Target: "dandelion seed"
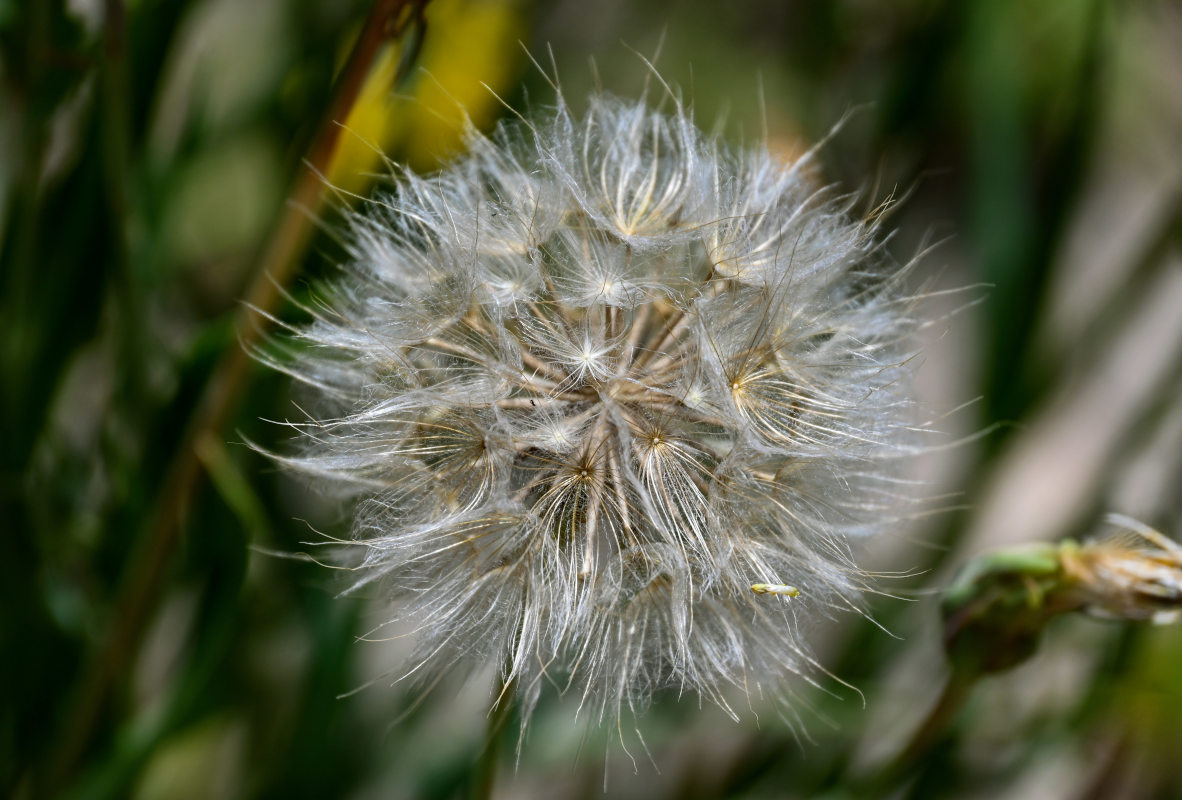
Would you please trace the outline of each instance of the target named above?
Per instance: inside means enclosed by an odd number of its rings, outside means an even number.
[[[907,370],[913,306],[880,253],[872,221],[854,219],[813,180],[813,156],[782,165],[763,152],[734,152],[701,134],[676,96],[669,95],[665,112],[597,95],[580,121],[562,101],[540,122],[505,127],[489,139],[473,133],[468,156],[433,178],[405,177],[396,191],[350,217],[348,264],[294,337],[303,347],[275,365],[323,392],[338,406],[336,415],[307,423],[304,452],[282,460],[320,480],[330,476],[355,492],[359,575],[388,586],[397,618],[413,625],[419,647],[407,674],[427,675],[459,663],[500,663],[528,718],[547,679],[569,686],[597,720],[639,710],[664,686],[692,689],[726,709],[729,687],[791,694],[790,674],[814,670],[799,626],[853,605],[868,581],[853,559],[851,540],[884,530],[900,489],[894,462],[911,451]],[[766,602],[761,593],[799,599],[790,604]],[[793,584],[756,582],[772,575]]]

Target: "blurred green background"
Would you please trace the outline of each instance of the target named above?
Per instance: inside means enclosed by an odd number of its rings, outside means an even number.
[[[285,378],[242,357],[266,321],[242,300],[291,319],[276,282],[298,297],[335,268],[334,217],[385,170],[375,151],[424,171],[458,150],[461,106],[478,126],[492,125],[503,105],[546,104],[553,92],[520,45],[557,71],[574,106],[596,86],[631,97],[650,76],[638,50],[691,99],[699,122],[733,139],[798,153],[852,112],[822,153],[827,177],[873,204],[897,196],[890,250],[900,262],[937,241],[916,272],[916,284],[954,292],[933,299],[918,387],[945,432],[915,470],[939,509],[865,555],[875,568],[907,571],[868,601],[875,623],[852,614],[812,630],[817,657],[843,681],[800,687],[799,723],[758,705],[759,723],[737,725],[693,698],[661,697],[639,724],[659,771],[638,751],[636,766],[607,733],[574,720],[570,699],[546,696],[518,756],[509,729],[494,794],[517,798],[604,796],[630,798],[857,797],[863,777],[898,751],[934,701],[944,672],[937,597],[958,563],[993,547],[1088,533],[1104,511],[1123,511],[1177,538],[1182,527],[1182,8],[1176,2],[1076,0],[742,0],[738,2],[436,0],[397,16],[401,34],[362,54],[372,2],[342,0],[0,0],[0,503],[0,793],[21,798],[450,798],[470,791],[494,683],[487,670],[446,678],[426,696],[394,681],[404,644],[357,641],[385,617],[380,596],[337,596],[344,585],[326,568],[290,557],[324,534],[346,535],[349,511],[316,496],[242,443],[282,448],[295,396]],[[1182,798],[1182,629],[1123,626],[1084,619],[1059,619],[1028,663],[982,682],[892,797]],[[342,188],[318,206],[321,183],[307,162]],[[339,113],[350,75],[360,89],[351,114]]]

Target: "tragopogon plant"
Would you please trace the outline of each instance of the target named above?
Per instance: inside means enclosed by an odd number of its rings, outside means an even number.
[[[346,239],[350,260],[273,363],[332,398],[336,414],[296,424],[306,448],[285,462],[318,480],[331,479],[355,491],[358,585],[380,580],[391,594],[397,620],[414,625],[419,651],[407,672],[433,674],[458,662],[496,660],[528,717],[547,678],[576,692],[596,719],[636,710],[663,686],[693,690],[729,709],[728,687],[787,695],[792,674],[813,671],[800,629],[854,602],[868,581],[851,554],[850,540],[880,531],[897,516],[899,458],[911,452],[907,377],[914,299],[900,290],[899,271],[885,264],[875,219],[851,219],[849,205],[816,183],[813,153],[787,164],[763,150],[737,152],[698,132],[686,107],[670,92],[663,111],[597,95],[578,119],[562,100],[539,121],[505,126],[490,138],[471,134],[468,154],[434,177],[403,176],[394,192],[350,215]]]

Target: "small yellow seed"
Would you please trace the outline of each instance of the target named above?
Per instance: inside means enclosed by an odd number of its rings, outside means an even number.
[[[751,585],[751,590],[757,594],[772,594],[790,597],[795,597],[799,596],[800,592],[796,587],[788,585],[776,584],[756,583]]]

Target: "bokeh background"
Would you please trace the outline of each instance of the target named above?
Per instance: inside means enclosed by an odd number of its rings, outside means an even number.
[[[296,557],[314,540],[347,533],[348,512],[293,480],[244,442],[282,449],[298,391],[243,356],[268,320],[242,303],[291,320],[291,302],[335,269],[334,218],[389,177],[381,156],[425,172],[462,148],[461,118],[486,128],[505,112],[553,99],[546,75],[555,68],[573,105],[595,89],[634,97],[653,76],[641,53],[692,101],[698,121],[738,144],[764,141],[789,157],[840,127],[822,150],[827,179],[855,194],[862,209],[895,197],[890,250],[901,263],[933,244],[914,273],[934,315],[917,377],[924,405],[942,432],[917,468],[934,511],[865,554],[875,568],[904,572],[868,601],[869,615],[819,622],[811,644],[836,679],[799,687],[799,722],[751,700],[759,721],[737,724],[691,697],[663,696],[638,723],[651,754],[576,720],[570,699],[547,695],[519,752],[514,726],[507,728],[493,793],[507,797],[750,798],[854,797],[864,776],[898,752],[934,702],[947,670],[940,648],[939,592],[961,562],[999,546],[1090,534],[1105,511],[1125,512],[1177,539],[1182,520],[1182,6],[1163,0],[742,0],[738,2],[435,0],[400,15],[394,37],[365,45],[369,0],[0,0],[0,542],[0,793],[21,798],[451,798],[471,792],[495,682],[487,668],[442,679],[429,694],[395,681],[403,644],[359,640],[385,617],[380,595],[342,595],[334,572]],[[1048,627],[1038,653],[1016,669],[981,681],[893,796],[921,798],[1182,798],[1182,629],[1065,618]]]

